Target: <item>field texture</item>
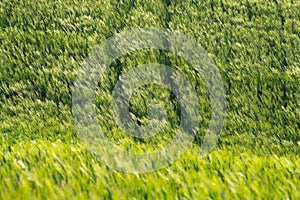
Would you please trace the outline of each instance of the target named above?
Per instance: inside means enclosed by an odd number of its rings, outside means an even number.
[[[220,199],[300,199],[300,0],[271,1],[257,0],[189,0],[185,1],[169,0],[162,1],[138,0],[104,0],[100,1],[90,0],[29,0],[0,0],[0,199]],[[94,154],[83,145],[76,130],[72,113],[72,88],[81,64],[89,54],[99,43],[116,34],[126,30],[148,27],[165,28],[178,31],[197,41],[207,52],[218,68],[225,85],[227,110],[223,130],[216,146],[207,156],[200,156],[201,143],[209,122],[211,111],[207,88],[200,73],[194,70],[189,63],[177,55],[161,50],[143,50],[124,55],[113,62],[106,72],[106,76],[100,80],[95,98],[99,122],[108,138],[120,148],[130,151],[141,152],[157,150],[171,140],[180,120],[178,104],[178,99],[167,89],[159,85],[152,84],[137,90],[131,100],[130,111],[133,119],[140,124],[147,124],[149,120],[148,105],[153,103],[165,106],[168,116],[166,126],[155,137],[148,139],[137,139],[126,134],[114,121],[110,105],[112,98],[111,93],[121,74],[142,64],[151,63],[160,63],[170,66],[183,74],[197,92],[201,108],[200,125],[194,141],[189,150],[168,167],[153,172],[136,174],[120,172],[108,167]]]

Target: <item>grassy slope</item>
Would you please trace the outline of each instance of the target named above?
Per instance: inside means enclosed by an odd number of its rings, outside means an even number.
[[[0,130],[1,134],[0,167],[0,198],[51,197],[67,198],[76,196],[80,198],[105,196],[118,199],[132,197],[140,198],[153,197],[170,198],[174,197],[247,198],[300,198],[299,154],[300,150],[299,118],[300,50],[300,5],[298,1],[275,2],[253,1],[232,2],[212,1],[160,2],[154,3],[149,1],[137,2],[127,1],[123,4],[112,1],[64,1],[30,1],[6,1],[0,1]],[[77,138],[70,109],[71,103],[71,87],[80,64],[95,45],[116,33],[135,27],[163,27],[179,30],[195,39],[207,50],[218,66],[226,84],[228,113],[224,129],[218,147],[207,157],[198,157],[199,148],[196,144],[178,161],[165,169],[152,173],[136,175],[117,172],[109,169],[86,151]]]

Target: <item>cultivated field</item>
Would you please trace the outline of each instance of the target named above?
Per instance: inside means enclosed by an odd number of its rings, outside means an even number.
[[[185,1],[169,0],[150,1],[132,0],[64,0],[0,0],[0,199],[220,199],[300,199],[300,1],[296,0],[271,1],[257,0],[189,0]],[[203,77],[185,60],[179,56],[163,50],[143,50],[124,55],[113,62],[99,81],[95,98],[98,120],[108,138],[120,148],[127,151],[142,152],[155,151],[171,141],[180,121],[179,102],[172,92],[160,85],[151,84],[137,90],[131,98],[129,110],[133,119],[141,125],[149,123],[148,105],[154,103],[165,107],[168,115],[167,123],[160,133],[149,139],[139,139],[130,136],[115,123],[110,105],[112,98],[111,92],[121,75],[139,65],[149,63],[161,63],[169,66],[181,73],[190,83],[197,92],[200,107],[199,126],[195,139],[189,150],[169,166],[153,172],[132,174],[114,170],[106,166],[97,155],[90,151],[83,144],[76,130],[72,113],[72,88],[82,62],[97,45],[112,36],[126,30],[148,27],[165,28],[178,31],[197,41],[204,48],[219,70],[225,85],[227,110],[223,129],[217,144],[208,155],[200,156],[201,144],[209,123],[211,112],[209,94]]]

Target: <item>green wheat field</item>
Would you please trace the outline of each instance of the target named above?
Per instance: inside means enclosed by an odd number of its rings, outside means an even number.
[[[294,0],[147,0],[10,0],[0,0],[0,199],[185,199],[300,199],[300,0]],[[204,48],[219,70],[226,88],[226,116],[223,129],[217,143],[208,155],[200,156],[202,140],[209,123],[211,112],[208,90],[201,74],[182,58],[170,52],[152,49],[133,52],[122,56],[111,64],[99,82],[95,97],[98,120],[108,139],[121,149],[134,152],[151,152],[159,149],[171,141],[180,121],[179,102],[172,92],[160,85],[150,84],[137,90],[131,98],[129,110],[133,119],[142,126],[149,123],[149,105],[155,103],[165,107],[168,115],[166,126],[154,138],[144,139],[131,137],[117,125],[112,115],[111,103],[112,99],[111,93],[121,74],[142,64],[153,63],[162,63],[175,69],[186,78],[197,92],[201,109],[199,116],[200,124],[195,138],[190,148],[175,162],[164,168],[148,173],[127,173],[110,168],[85,146],[78,135],[72,113],[72,91],[76,75],[83,61],[96,46],[110,37],[127,30],[149,27],[164,28],[178,31],[197,41]]]

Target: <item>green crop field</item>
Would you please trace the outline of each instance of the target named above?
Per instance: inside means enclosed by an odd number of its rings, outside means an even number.
[[[300,0],[157,0],[100,0],[0,0],[0,199],[270,199],[300,199]],[[95,97],[97,119],[108,139],[121,149],[140,153],[154,151],[161,148],[172,139],[180,121],[179,101],[170,90],[160,85],[150,84],[137,90],[131,98],[129,110],[133,119],[141,125],[147,125],[149,121],[148,105],[154,103],[164,107],[168,116],[164,128],[154,137],[145,139],[129,136],[115,121],[111,109],[112,91],[120,76],[139,65],[150,63],[162,63],[180,72],[197,92],[200,108],[199,125],[196,136],[190,147],[180,158],[164,168],[145,173],[127,173],[113,169],[102,162],[101,157],[88,149],[79,136],[75,125],[72,108],[72,92],[80,66],[97,45],[116,34],[133,28],[163,28],[177,31],[198,42],[206,51],[217,67],[224,83],[226,94],[226,110],[223,128],[217,143],[208,154],[201,156],[201,145],[212,113],[208,91],[203,77],[182,57],[163,50],[146,49],[123,55],[111,64],[98,84]]]

